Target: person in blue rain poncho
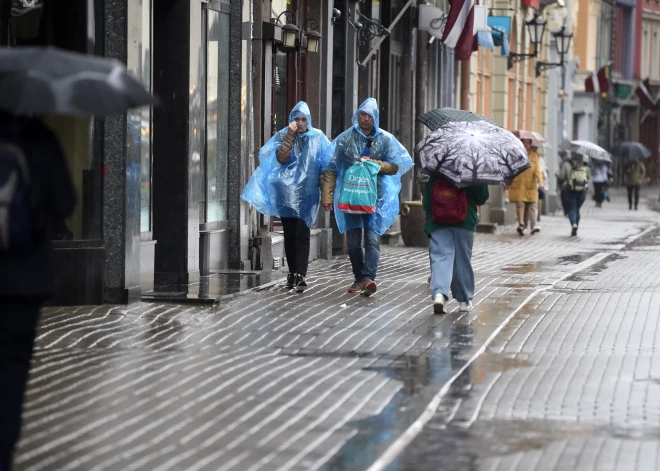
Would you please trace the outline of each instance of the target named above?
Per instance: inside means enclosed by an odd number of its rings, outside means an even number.
[[[289,267],[289,274],[287,278],[287,287],[302,293],[307,287],[306,279],[310,246],[310,230],[316,220],[319,208],[321,170],[328,165],[323,160],[326,148],[331,144],[322,131],[313,128],[309,107],[305,102],[301,101],[294,107],[289,116],[289,126],[276,133],[263,147],[259,152],[260,164],[248,182],[241,197],[255,208],[260,213],[281,218],[284,231],[285,252]]]
[[[335,209],[337,225],[341,233],[347,232],[348,249],[355,279],[348,289],[348,293],[360,293],[368,297],[377,291],[376,277],[380,256],[380,238],[395,221],[399,213],[399,195],[401,188],[401,176],[412,168],[413,162],[408,152],[394,136],[379,127],[379,112],[376,100],[368,97],[362,104],[352,118],[352,126],[337,137],[326,151],[327,156],[323,159],[328,163],[324,173],[324,186],[322,194],[322,204],[326,210]],[[342,180],[345,171],[361,159],[369,160],[381,166],[378,174],[376,212],[372,214],[355,214],[345,213],[337,208]],[[365,235],[365,250],[362,249],[363,231]]]

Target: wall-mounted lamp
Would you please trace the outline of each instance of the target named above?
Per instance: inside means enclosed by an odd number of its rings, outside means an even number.
[[[276,24],[281,25],[282,35],[281,45],[283,49],[291,51],[296,48],[296,40],[298,35],[299,29],[296,25],[297,19],[294,11],[288,10],[284,10],[277,18],[275,22]],[[285,16],[287,20],[287,24],[280,24],[280,17]],[[288,15],[294,19],[291,21]]]
[[[525,23],[528,30],[528,35],[534,48],[533,53],[525,54],[521,54],[510,52],[508,59],[508,69],[511,69],[515,63],[528,58],[534,58],[538,56],[539,46],[542,42],[547,22],[541,18],[537,13],[531,20]]]
[[[536,66],[536,77],[540,76],[542,71],[556,67],[561,67],[565,64],[564,57],[569,52],[571,40],[574,34],[565,32],[565,25],[560,30],[552,33],[552,34],[556,41],[558,52],[560,56],[560,61],[557,63],[552,63],[537,61]]]
[[[305,39],[306,45],[304,49],[308,52],[313,53],[318,53],[320,49],[320,42],[322,35],[318,31],[320,26],[318,20],[314,18],[310,18],[302,24],[303,35]],[[304,27],[310,23],[307,30]],[[304,44],[301,46],[305,46]]]

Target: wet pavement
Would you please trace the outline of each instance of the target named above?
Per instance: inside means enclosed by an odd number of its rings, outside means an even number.
[[[617,202],[597,211],[587,205],[579,238],[569,238],[569,223],[562,217],[543,217],[541,235],[521,238],[509,228],[497,234],[477,234],[475,244],[476,308],[468,314],[458,313],[452,301],[449,316],[433,316],[427,282],[429,260],[425,250],[394,248],[384,249],[377,296],[366,299],[345,294],[351,267],[346,257],[312,265],[309,291],[299,296],[277,285],[215,306],[181,305],[155,302],[126,306],[93,306],[47,309],[42,319],[26,406],[24,434],[16,462],[17,470],[397,470],[586,469],[644,469],[660,469],[660,357],[660,280],[657,276],[660,214],[646,209],[631,214]]]

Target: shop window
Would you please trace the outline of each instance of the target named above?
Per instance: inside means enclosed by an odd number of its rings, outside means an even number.
[[[135,140],[139,142],[140,154],[140,231],[144,233],[151,232],[152,228],[152,118],[152,107],[144,107],[133,111],[134,120],[140,126],[131,128],[135,133]],[[144,87],[151,93],[152,89],[152,0],[140,0],[141,23],[136,71]]]
[[[53,221],[52,234],[55,240],[101,240],[102,190],[102,175],[103,171],[102,152],[95,136],[99,121],[88,117],[58,116],[44,116],[43,121],[56,135],[64,152],[77,197],[77,205],[72,215],[65,220]],[[48,45],[83,53],[93,53],[94,38],[88,38],[87,34],[93,24],[94,12],[89,9],[90,3],[86,0],[70,0],[65,8],[53,0],[36,0],[29,2],[12,0],[2,3],[2,12],[8,15],[0,27],[0,45],[5,47],[32,46],[43,46]],[[102,36],[96,31],[97,39]]]

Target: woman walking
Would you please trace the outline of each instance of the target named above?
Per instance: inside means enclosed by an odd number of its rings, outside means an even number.
[[[435,314],[446,314],[445,304],[448,299],[450,290],[459,303],[459,311],[466,312],[471,311],[475,285],[473,268],[471,262],[474,237],[479,219],[477,207],[485,204],[489,197],[488,185],[467,187],[463,190],[454,188],[436,176],[430,176],[423,193],[423,208],[426,214],[424,229],[430,240],[429,250],[431,269],[430,286]],[[444,205],[439,207],[439,200]],[[439,191],[441,199],[437,198]]]
[[[626,170],[626,182],[629,206],[629,210],[632,210],[634,205],[634,210],[638,210],[639,196],[641,185],[643,184],[646,174],[646,170],[644,164],[639,159],[635,159],[629,165]]]
[[[301,101],[294,107],[289,116],[289,126],[276,133],[263,147],[259,152],[260,164],[248,182],[241,197],[255,208],[260,213],[281,218],[284,231],[285,254],[289,268],[287,287],[302,293],[307,287],[306,279],[310,247],[310,231],[316,220],[320,203],[320,184],[321,170],[324,166],[322,160],[324,151],[330,143],[322,131],[313,128],[309,107],[305,102]]]
[[[523,139],[522,142],[528,154],[531,167],[523,172],[514,179],[509,188],[509,200],[516,203],[516,213],[519,225],[517,230],[520,235],[524,235],[528,223],[532,234],[540,233],[541,227],[537,223],[538,210],[539,188],[543,187],[544,182],[543,175],[538,153],[532,150],[532,141],[528,139]]]

